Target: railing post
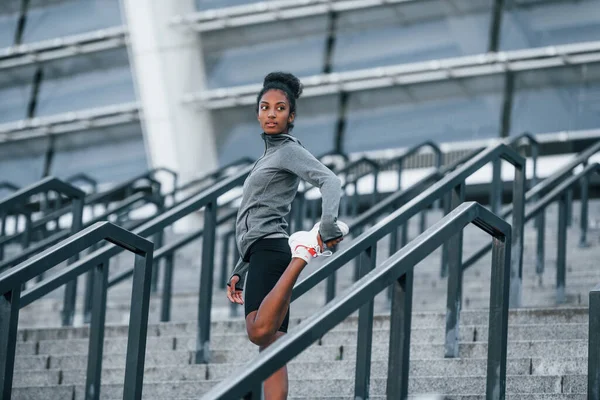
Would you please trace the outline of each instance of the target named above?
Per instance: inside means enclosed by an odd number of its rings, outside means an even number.
[[[221,267],[219,283],[219,289],[224,290],[227,285],[228,276],[229,252],[229,248],[230,240],[233,232],[228,232],[222,236],[222,246],[221,263]]]
[[[502,238],[493,237],[492,242],[492,257],[490,291],[490,303],[488,337],[488,349],[486,393],[486,400],[503,400],[505,396],[507,353],[507,342],[510,280],[511,264],[511,239],[510,235]]]
[[[589,327],[588,350],[588,400],[595,400],[600,399],[600,285],[599,285],[589,292]]]
[[[404,400],[408,397],[410,352],[411,325],[413,290],[414,272],[411,270],[397,280],[392,287],[392,302],[390,322],[390,333],[387,384],[386,393],[388,399],[397,399]]]
[[[441,259],[441,269],[440,276],[443,278],[447,277],[448,273],[448,247],[449,243],[447,241],[442,244]],[[444,216],[449,214],[451,210],[451,199],[449,194],[444,194],[442,199],[443,205],[443,212]]]
[[[589,175],[584,175],[581,179],[580,185],[581,193],[581,205],[580,226],[580,230],[579,247],[582,248],[587,247],[587,243],[588,219],[588,208],[589,186]]]
[[[77,278],[75,278],[65,285],[64,298],[62,314],[62,326],[72,326],[75,312],[75,307],[77,292]],[[82,222],[84,199],[82,198],[74,198],[72,201],[72,216],[71,234],[77,233],[82,227]],[[75,263],[79,258],[79,254],[77,254],[67,260],[69,265]],[[59,194],[58,198],[62,197]]]
[[[297,193],[296,202],[296,206],[294,224],[294,231],[299,231],[304,230],[305,205],[304,193]]]
[[[494,214],[498,215],[501,208],[503,191],[502,184],[502,180],[501,173],[502,163],[500,157],[492,162],[492,184],[490,188],[490,209]]]
[[[0,211],[0,237],[4,237],[6,231],[7,213],[4,211]],[[0,261],[5,259],[4,258],[4,244],[0,244]]]
[[[563,194],[559,199],[557,243],[557,261],[556,284],[556,300],[557,304],[563,304],[566,299],[565,289],[566,279],[566,251],[568,216],[569,202],[567,194]]]
[[[90,335],[88,347],[88,357],[85,396],[85,400],[100,400],[100,394],[103,350],[105,327],[106,305],[108,282],[108,260],[94,267],[90,274],[94,274],[93,285],[93,293],[92,297],[93,301],[91,312]]]
[[[395,227],[390,235],[389,245],[388,258],[395,254],[398,249],[398,231],[397,227]],[[387,291],[388,299],[391,300],[393,296],[394,284],[389,286]]]
[[[379,196],[378,189],[379,172],[379,168],[376,168],[373,173],[374,175],[373,191],[372,196],[371,207],[373,207],[377,204]]]
[[[161,308],[161,322],[166,322],[170,321],[170,315],[172,295],[173,275],[174,254],[175,253],[171,252],[165,256],[164,273],[162,293]]]
[[[572,226],[573,202],[573,189],[569,189],[566,193],[567,211],[567,219],[566,219],[568,227]]]
[[[11,292],[0,294],[0,398],[7,400],[11,399],[13,377],[15,356],[17,340],[17,331],[21,288],[19,284]]]
[[[419,232],[420,234],[424,232],[426,230],[427,220],[427,208],[420,213],[419,226]]]
[[[210,362],[210,334],[211,314],[214,260],[214,254],[217,212],[217,204],[215,198],[205,206],[204,219],[204,230],[202,248],[202,261],[200,277],[200,286],[198,306],[197,334],[195,356],[195,363],[206,363]]]
[[[459,356],[460,326],[460,316],[462,301],[462,285],[463,277],[462,270],[463,231],[462,229],[449,240],[448,263],[449,268],[447,298],[447,306],[445,334],[445,357],[452,358]],[[465,184],[464,182],[451,190],[451,208],[454,209],[464,202],[465,192]]]
[[[93,297],[94,284],[95,274],[92,269],[85,274],[85,283],[84,300],[83,313],[84,323],[89,323],[91,320]],[[88,254],[91,254],[99,248],[99,243],[96,243],[89,248]]]
[[[353,262],[354,262],[353,278],[353,282],[355,282],[360,278],[361,274],[360,270],[361,268],[361,259],[362,255],[360,256],[355,258]],[[363,233],[363,229],[362,227],[357,229],[355,235],[354,233],[353,237],[357,237],[361,235]]]
[[[333,300],[335,297],[336,290],[337,276],[336,271],[332,272],[327,278],[326,283],[326,304]]]
[[[161,260],[155,260],[153,266],[153,272],[151,282],[151,287],[152,293],[156,293],[158,290],[158,280],[160,272],[160,268]],[[158,249],[162,247],[164,243],[164,229],[160,229],[153,237],[154,243],[154,247]],[[157,205],[157,213],[161,213],[164,212],[164,198],[161,196]],[[160,193],[160,187],[157,192]]]
[[[373,325],[374,303],[373,298],[359,309],[357,344],[357,352],[355,378],[355,399],[369,399],[371,371],[371,359],[372,345]],[[360,256],[361,260],[361,266],[360,270],[361,278],[366,275],[376,267],[376,252],[377,244],[375,243],[370,247]]]
[[[526,163],[522,166],[515,166],[513,185],[513,208],[512,219],[511,262],[511,270],[510,275],[511,279],[510,288],[510,307],[520,307],[521,303],[523,268],[524,227],[526,174]]]
[[[545,210],[542,210],[536,219],[537,225],[537,230],[536,253],[536,272],[538,275],[541,283],[542,276],[544,272],[545,264]]]
[[[135,254],[135,260],[133,276],[132,293],[129,324],[123,397],[124,400],[141,400],[142,396],[142,392],[145,358],[151,283],[153,256],[153,250],[143,255]]]

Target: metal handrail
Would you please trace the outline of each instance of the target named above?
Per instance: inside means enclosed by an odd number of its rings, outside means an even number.
[[[385,198],[376,205],[357,217],[349,226],[349,233],[355,236],[360,235],[368,225],[375,221],[382,216],[387,215],[408,202],[433,184],[437,182],[450,172],[454,170],[480,153],[485,149],[482,148],[473,150],[451,163],[433,171],[409,187],[403,190],[399,190]],[[336,278],[335,271],[327,277],[326,292],[326,302],[331,301],[335,297],[336,287]],[[392,231],[390,238],[390,254],[394,253],[398,247],[398,229]],[[401,225],[400,229],[402,234],[400,238],[400,246],[402,247],[408,243],[408,224],[406,223]],[[421,233],[425,231],[425,221],[423,216],[426,211],[425,208],[421,214]],[[442,258],[444,263],[447,258],[447,245],[443,245]],[[355,263],[354,280],[357,280],[359,275],[359,264]]]
[[[33,255],[53,245],[62,240],[66,239],[73,231],[62,230],[27,248],[17,254],[11,258],[0,262],[0,272],[15,265],[24,261]],[[129,209],[138,203],[142,201],[155,204],[157,200],[153,196],[142,193],[137,193],[120,202],[118,206],[104,212],[84,224],[82,222],[82,227],[86,227],[98,222],[108,219],[109,216]]]
[[[390,335],[387,389],[387,399],[406,399],[408,394],[412,300],[414,272],[416,265],[447,240],[460,235],[465,226],[472,223],[493,237],[494,251],[491,277],[486,396],[487,400],[499,400],[505,398],[508,318],[508,302],[511,258],[511,228],[509,224],[478,204],[470,202],[461,204],[453,211],[375,269],[377,238],[371,237],[368,244],[365,268],[371,270],[341,296],[330,303],[315,315],[304,320],[296,329],[278,340],[229,378],[214,386],[202,399],[209,400],[239,398],[243,396],[247,399],[260,399],[260,390],[255,390],[259,384],[346,318],[357,309],[370,311],[366,324],[358,323],[358,342],[356,370],[362,379],[356,381],[354,398],[369,398],[368,391],[370,376],[373,316],[372,306],[374,297],[387,287],[393,285],[393,302],[390,320]],[[449,292],[453,288],[449,280]]]
[[[202,248],[202,263],[198,304],[199,313],[197,323],[197,343],[201,343],[202,347],[196,350],[195,358],[197,362],[208,360],[209,354],[210,326],[210,314],[213,286],[214,252],[217,220],[217,201],[220,196],[241,185],[251,171],[251,167],[247,167],[234,176],[221,181],[189,199],[175,206],[133,230],[132,232],[140,236],[145,237],[161,232],[168,226],[204,207],[204,222]],[[106,245],[86,256],[77,262],[56,273],[56,279],[41,282],[22,293],[21,304],[26,305],[62,286],[61,277],[68,276],[74,269],[88,267],[98,264],[120,253],[121,249],[113,245]]]
[[[551,203],[558,201],[559,208],[557,239],[557,253],[556,298],[556,303],[561,304],[565,302],[566,298],[565,292],[566,280],[566,266],[567,224],[568,202],[568,193],[576,185],[584,181],[587,188],[587,182],[589,182],[589,176],[593,174],[600,174],[600,164],[595,163],[587,166],[579,173],[565,180],[533,205],[526,213],[524,217],[524,223],[542,214]]]
[[[5,235],[5,220],[9,212],[16,209],[23,213],[25,217],[25,229],[22,242],[22,246],[27,252],[30,245],[33,222],[29,210],[19,209],[31,196],[41,193],[46,193],[50,191],[56,192],[60,196],[64,195],[71,199],[71,205],[72,221],[70,233],[73,234],[81,230],[82,226],[82,222],[85,193],[80,189],[55,177],[50,176],[43,179],[36,183],[21,189],[4,199],[0,203],[0,216],[3,222],[0,228],[0,237]],[[65,299],[76,297],[76,281],[69,283],[65,290]],[[0,260],[4,259],[4,244],[0,244]],[[71,263],[78,259],[78,254],[68,261]],[[7,262],[1,262],[0,267],[1,272]]]
[[[243,157],[222,166],[218,168],[213,171],[208,173],[201,177],[189,181],[177,188],[177,192],[186,190],[193,186],[199,185],[211,179],[217,179],[223,176],[225,171],[230,168],[240,166],[253,164],[255,160],[249,157]]]
[[[2,189],[13,191],[17,191],[21,188],[19,186],[11,182],[7,181],[3,181],[1,182],[0,183],[0,190],[4,190]]]
[[[141,400],[145,357],[152,265],[153,243],[109,222],[100,222],[79,232],[12,269],[0,274],[0,355],[0,397],[5,400],[11,400],[12,385],[17,339],[17,333],[19,310],[26,306],[22,301],[21,287],[24,283],[49,270],[67,259],[72,258],[96,243],[106,240],[135,254],[135,272],[132,290],[132,301],[130,313],[123,399]],[[69,273],[54,277],[48,280],[60,285],[67,284],[90,270],[95,276],[93,303],[87,366],[87,375],[85,387],[86,399],[99,400],[100,394],[106,308],[107,281],[109,268],[108,259],[104,259],[100,262],[71,268]]]
[[[535,137],[535,136],[527,132],[522,133],[522,134],[502,140],[503,142],[519,151],[521,148],[518,145],[522,142],[527,141],[531,151],[533,168],[532,169],[532,177],[531,186],[535,186],[537,183],[537,161],[539,153],[539,143]],[[502,194],[503,190],[501,172],[501,164],[500,160],[497,160],[492,163],[492,180],[490,188],[490,200],[489,200],[491,211],[498,215],[502,206]],[[521,151],[519,153],[525,157],[524,153]]]
[[[74,184],[74,183],[78,181],[86,183],[91,186],[92,190],[92,194],[97,192],[98,185],[98,181],[87,174],[83,173],[78,173],[71,176],[66,179],[66,182]]]
[[[600,283],[589,292],[589,307],[588,314],[589,318],[588,339],[588,400],[600,399],[600,311]]]
[[[515,166],[515,175],[513,183],[513,201],[515,209],[512,222],[513,230],[510,301],[511,307],[518,307],[521,303],[524,198],[525,186],[525,159],[504,143],[499,143],[481,152],[461,167],[450,173],[396,210],[354,240],[349,248],[336,253],[321,267],[297,284],[293,289],[292,301],[301,296],[350,261],[369,249],[373,243],[391,233],[415,215],[450,192],[451,196],[451,209],[455,208],[464,201],[465,180],[472,174],[495,159],[502,158]],[[450,290],[448,292],[447,306],[449,314],[446,320],[446,357],[458,357],[458,338],[459,318],[462,295],[462,233],[448,241],[448,257]],[[370,222],[374,220],[370,212],[366,212],[353,224]]]
[[[587,165],[588,161],[592,156],[600,151],[600,141],[582,152],[549,177],[540,182],[528,191],[525,195],[525,204],[529,203],[544,195],[565,180],[572,173],[574,169],[581,165]],[[542,211],[536,215],[537,227],[536,272],[540,275],[544,273],[545,244],[544,235],[545,217]],[[586,246],[588,225],[588,180],[587,175],[582,177],[581,182],[582,191],[580,224],[581,232],[579,243],[581,247]],[[490,250],[490,245],[484,245],[464,262],[463,267],[465,270],[474,264]],[[499,214],[501,217],[506,218],[512,213],[513,205],[508,205],[503,208]],[[525,216],[526,222],[532,218]]]

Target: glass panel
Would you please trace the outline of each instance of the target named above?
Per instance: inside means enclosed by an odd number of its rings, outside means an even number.
[[[483,53],[487,51],[491,8],[491,0],[481,0],[468,2],[422,1],[395,6],[370,8],[341,14],[338,23],[338,32],[333,58],[333,67],[335,71],[345,71],[379,66],[413,62]]]
[[[0,14],[15,14],[15,15],[19,13],[21,5],[21,0],[4,0],[0,2]]]
[[[303,19],[285,24],[274,24],[255,26],[215,32],[202,36],[208,88],[233,86],[261,82],[266,74],[273,71],[280,70],[292,72],[298,76],[303,76],[321,73],[323,69],[325,45],[326,39],[325,34],[326,18]],[[308,33],[312,31],[321,32],[317,34]]]
[[[29,99],[31,92],[31,84],[25,84],[20,86],[0,88],[0,123],[8,122],[25,119],[27,115],[27,110]]]
[[[34,139],[36,140],[21,141],[2,144],[0,147],[0,180],[7,180],[22,187],[36,182],[43,177],[44,156],[48,141],[45,139]]]
[[[108,27],[118,26],[122,24],[118,0],[82,0],[63,2],[39,8],[33,8],[28,11],[26,24],[23,37],[23,43],[28,43],[97,30]]]
[[[495,76],[454,81],[448,81],[351,93],[349,101],[348,116],[344,141],[344,152],[354,152],[411,146],[426,140],[446,142],[498,137],[503,95],[503,77]]]
[[[213,121],[217,138],[217,146],[220,166],[243,157],[250,157],[255,159],[261,156],[264,150],[264,144],[260,137],[261,130],[253,107],[218,110],[213,113]],[[318,98],[300,99],[297,104],[297,116],[292,134],[313,154],[317,156],[333,149],[335,125],[338,119],[334,110],[337,110],[337,98],[333,96],[327,96]]]
[[[534,5],[515,5],[505,10],[502,18],[501,49],[508,50],[591,41],[600,40],[600,1],[596,0],[568,1],[539,2]]]
[[[60,113],[135,101],[134,87],[129,67],[119,67],[106,70],[94,71],[57,79],[45,80],[41,84],[38,97],[37,116],[46,116]]]
[[[574,130],[595,129],[600,127],[600,63],[578,67],[569,67],[520,73],[516,78],[512,112],[511,132],[517,135],[527,130],[534,133],[545,132],[556,132],[566,130]]]
[[[77,172],[84,172],[102,183],[122,181],[148,170],[143,138],[140,123],[132,123],[65,135],[61,135],[56,138],[55,145],[56,150],[51,170],[53,175],[65,178]],[[76,165],[76,171],[72,167]]]
[[[7,15],[0,15],[0,48],[3,48],[11,46],[14,44],[14,40],[17,27],[18,16],[17,14]]]

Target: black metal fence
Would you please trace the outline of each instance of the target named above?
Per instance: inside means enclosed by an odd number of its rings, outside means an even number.
[[[19,309],[46,294],[40,291],[32,295],[24,303],[21,289],[23,284],[102,240],[106,240],[135,254],[135,261],[130,314],[123,398],[127,400],[141,400],[143,379],[150,294],[153,255],[153,243],[109,222],[100,222],[79,232],[12,269],[0,274],[0,397],[5,400],[11,399]],[[77,279],[81,275],[91,271],[95,275],[93,291],[92,318],[91,317],[85,395],[87,400],[98,400],[100,396],[101,376],[109,266],[109,262],[106,258],[94,264],[72,265],[68,272],[45,280],[46,287],[51,286],[58,287]]]
[[[315,315],[306,319],[293,331],[281,338],[242,368],[236,371],[231,378],[224,380],[201,398],[207,400],[244,398],[249,399],[260,399],[260,391],[255,387],[304,350],[356,310],[371,310],[364,323],[359,316],[358,331],[358,342],[356,370],[361,379],[356,381],[355,398],[369,398],[368,390],[370,377],[372,329],[373,324],[372,303],[374,296],[393,284],[393,299],[390,326],[390,333],[387,390],[387,399],[406,399],[408,392],[413,275],[415,266],[444,242],[458,235],[467,224],[473,223],[493,237],[492,275],[491,279],[486,394],[488,400],[504,400],[505,392],[508,320],[511,254],[511,225],[476,203],[462,203],[449,214],[380,265],[375,269],[377,238],[364,236],[362,242],[368,245],[364,276],[342,295],[336,298]],[[449,279],[448,290],[452,291],[452,283]]]
[[[588,400],[593,400],[600,399],[600,285],[598,285],[589,292],[589,328],[588,351]]]

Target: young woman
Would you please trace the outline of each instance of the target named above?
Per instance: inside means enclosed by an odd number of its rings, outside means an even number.
[[[341,181],[300,144],[299,140],[290,135],[296,114],[296,99],[301,95],[302,86],[298,78],[288,73],[274,72],[265,77],[263,87],[257,97],[257,117],[263,131],[262,136],[265,143],[265,153],[258,159],[243,186],[243,195],[236,222],[236,238],[241,257],[229,281],[227,295],[230,301],[245,305],[247,335],[251,342],[259,346],[261,351],[287,332],[289,320],[289,308],[293,286],[302,270],[312,258],[321,255],[323,250],[340,242],[348,230],[347,225],[337,220],[341,191]],[[322,219],[309,231],[296,232],[288,238],[284,216],[288,215],[301,178],[320,189],[322,198]],[[279,400],[287,398],[288,387],[287,370],[285,366],[264,382],[265,400]],[[245,302],[241,297],[245,281]]]

